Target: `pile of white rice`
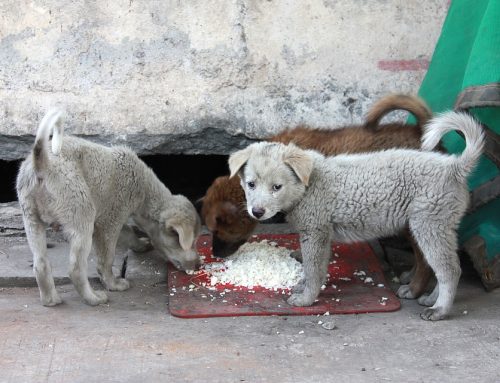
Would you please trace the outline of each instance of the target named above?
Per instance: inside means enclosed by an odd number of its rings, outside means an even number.
[[[302,277],[303,273],[303,269],[302,265],[290,256],[291,251],[286,248],[278,246],[274,243],[264,240],[260,242],[247,243],[241,246],[236,253],[226,259],[222,262],[203,264],[204,269],[210,277],[210,283],[212,286],[218,284],[231,284],[237,286],[243,286],[251,289],[257,286],[275,290],[278,289],[289,289],[296,285]]]

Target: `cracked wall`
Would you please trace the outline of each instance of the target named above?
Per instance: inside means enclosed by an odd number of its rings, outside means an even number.
[[[70,133],[88,136],[96,142],[128,144],[141,154],[225,154],[286,127],[304,123],[317,127],[328,127],[360,122],[367,109],[376,98],[391,92],[416,92],[423,77],[447,10],[448,0],[408,1],[401,0],[275,1],[135,1],[4,0],[0,4],[0,158],[10,160],[22,158],[28,152],[38,122],[49,106],[58,105],[67,110],[66,129]]]

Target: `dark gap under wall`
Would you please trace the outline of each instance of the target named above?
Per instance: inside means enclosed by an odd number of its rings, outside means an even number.
[[[220,155],[155,155],[153,156],[145,156],[141,158],[155,173],[158,177],[170,190],[173,194],[183,194],[192,201],[204,196],[206,190],[217,176],[229,175],[229,169],[227,163],[228,156]]]
[[[0,184],[0,203],[7,202],[17,200],[16,190],[15,189],[17,172],[22,161],[8,161],[0,160],[0,178],[2,181]]]
[[[145,156],[141,158],[155,173],[158,177],[170,190],[173,194],[182,194],[193,201],[203,196],[208,187],[216,177],[228,174],[227,156],[221,155],[155,155],[153,156]],[[0,202],[8,202],[17,200],[15,189],[16,177],[21,161],[6,161],[0,160],[0,175],[2,182],[0,185]]]

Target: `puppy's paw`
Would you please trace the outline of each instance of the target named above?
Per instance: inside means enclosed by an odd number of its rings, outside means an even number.
[[[312,296],[302,293],[293,293],[287,301],[288,304],[295,306],[309,306],[313,304],[315,299],[315,297],[310,297]]]
[[[418,303],[423,306],[427,306],[429,307],[434,305],[436,301],[436,300],[433,296],[428,294],[424,294],[418,299]]]
[[[291,257],[296,260],[300,263],[304,262],[303,261],[302,254],[301,250],[297,250],[290,253],[290,255]]]
[[[58,305],[62,303],[62,298],[61,300],[60,296],[56,293],[48,297],[43,297],[41,298],[41,302],[43,306],[52,307]]]
[[[396,294],[399,298],[406,299],[415,299],[416,297],[412,291],[411,290],[409,285],[401,285],[398,290]]]
[[[429,308],[431,307],[424,309],[422,313],[420,315],[421,319],[428,321],[435,321],[444,319],[446,315],[442,309],[440,308]]]
[[[130,283],[127,279],[123,278],[114,278],[113,280],[108,283],[105,283],[106,288],[110,291],[122,291],[126,290],[130,287]]]
[[[413,268],[412,270],[406,271],[401,273],[401,274],[399,277],[400,283],[404,285],[410,283],[414,275]]]
[[[106,303],[108,300],[107,294],[103,291],[94,290],[94,294],[86,298],[84,298],[85,302],[86,303],[91,306],[95,306],[97,305]]]
[[[292,289],[292,293],[295,294],[300,294],[304,292],[305,286],[305,279],[301,279]]]

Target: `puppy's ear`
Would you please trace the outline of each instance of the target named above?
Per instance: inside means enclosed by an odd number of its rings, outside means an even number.
[[[166,223],[167,229],[173,229],[178,234],[179,238],[179,242],[182,249],[186,251],[191,249],[192,245],[194,241],[195,237],[194,227],[187,222],[180,220],[174,220]]]
[[[228,162],[230,170],[230,178],[234,177],[240,170],[248,160],[249,159],[251,154],[252,149],[250,146],[242,150],[240,150],[232,154],[229,158]]]
[[[287,147],[284,154],[283,160],[285,164],[289,165],[300,180],[304,185],[308,186],[310,177],[313,167],[313,158],[305,151],[300,149],[294,145],[290,143]]]

